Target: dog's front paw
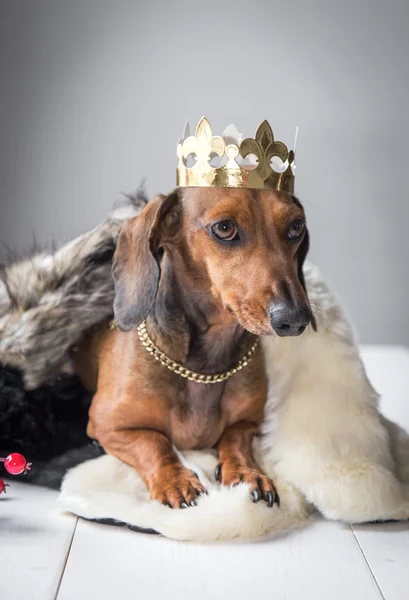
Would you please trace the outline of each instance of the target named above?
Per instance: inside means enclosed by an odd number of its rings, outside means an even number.
[[[279,508],[280,504],[280,499],[273,482],[256,467],[251,467],[230,462],[224,462],[216,467],[215,476],[216,480],[229,487],[244,483],[249,485],[253,502],[257,502],[263,499],[270,508],[275,502]]]
[[[152,481],[149,485],[149,489],[151,498],[163,504],[172,508],[186,508],[189,506],[195,506],[200,495],[207,493],[205,489],[195,474],[181,465],[177,466],[171,465],[160,469]]]

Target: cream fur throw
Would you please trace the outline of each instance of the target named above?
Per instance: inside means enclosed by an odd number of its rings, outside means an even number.
[[[310,300],[318,320],[318,332],[308,331],[298,338],[266,338],[263,342],[269,378],[269,392],[262,438],[256,442],[255,451],[260,464],[277,483],[281,501],[281,508],[252,503],[245,485],[228,490],[216,484],[213,475],[217,460],[213,452],[189,452],[183,454],[182,460],[197,471],[210,494],[201,498],[197,506],[182,510],[174,510],[149,500],[148,493],[136,472],[113,457],[108,455],[86,462],[70,471],[63,482],[59,502],[61,508],[88,519],[111,520],[139,528],[151,529],[174,539],[203,541],[219,539],[251,538],[284,531],[307,523],[309,515],[317,508],[325,518],[352,523],[382,520],[409,520],[409,437],[404,431],[383,417],[378,410],[378,396],[367,379],[350,327],[337,300],[328,288],[315,267],[306,265],[305,276]]]

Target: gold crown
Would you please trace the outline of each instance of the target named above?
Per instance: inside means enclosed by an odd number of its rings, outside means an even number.
[[[264,189],[266,188],[294,193],[295,156],[293,150],[289,151],[284,143],[275,140],[272,129],[266,120],[261,123],[256,132],[255,138],[243,138],[234,125],[230,125],[226,128],[221,136],[214,136],[209,121],[203,116],[197,125],[194,137],[189,135],[189,123],[186,123],[183,137],[179,142],[177,148],[177,154],[179,161],[177,171],[177,186],[182,187],[223,187]]]

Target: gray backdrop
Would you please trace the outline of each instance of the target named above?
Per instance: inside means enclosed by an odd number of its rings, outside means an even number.
[[[407,343],[409,339],[408,295],[409,205],[406,189],[409,149],[409,26],[409,4],[408,0],[280,1],[272,0],[187,2],[118,0],[0,0],[0,239],[16,251],[30,246],[34,235],[39,242],[66,240],[103,220],[119,193],[133,191],[144,176],[150,194],[169,191],[175,184],[175,145],[187,117],[196,122],[204,113],[218,132],[233,120],[246,135],[253,135],[260,121],[268,117],[278,138],[291,144],[295,125],[299,125],[296,192],[305,205],[312,235],[312,257],[343,300],[365,343]],[[6,256],[5,248],[0,249],[0,260]]]

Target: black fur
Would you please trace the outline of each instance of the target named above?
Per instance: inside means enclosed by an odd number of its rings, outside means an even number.
[[[11,367],[5,367],[0,364],[0,454],[3,458],[12,452],[21,452],[33,465],[29,475],[21,476],[22,481],[31,482],[49,487],[58,488],[63,476],[68,469],[86,460],[100,455],[103,451],[88,438],[86,434],[89,407],[93,395],[85,390],[77,376],[61,376],[51,385],[45,385],[37,389],[28,391],[24,387],[22,375],[19,370]]]

